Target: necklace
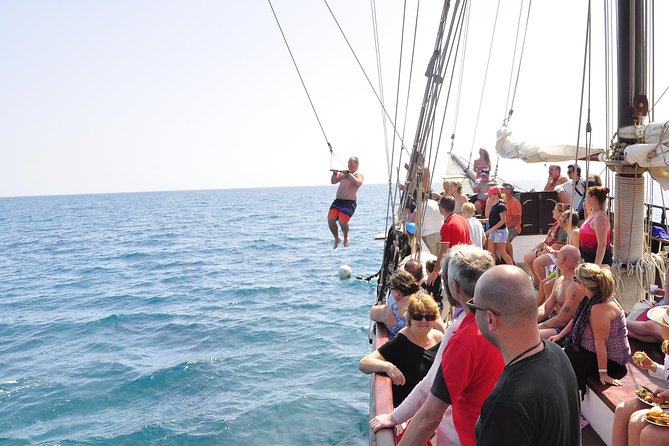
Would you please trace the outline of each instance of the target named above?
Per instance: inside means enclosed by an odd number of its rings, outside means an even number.
[[[508,367],[519,360],[520,358],[532,350],[538,347],[542,342],[541,338],[538,343],[532,346],[518,355],[506,364],[505,368]]]

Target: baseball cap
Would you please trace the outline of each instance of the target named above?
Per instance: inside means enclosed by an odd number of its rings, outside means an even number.
[[[499,187],[497,186],[492,186],[487,190],[487,194],[488,196],[494,194],[501,194],[501,191]]]

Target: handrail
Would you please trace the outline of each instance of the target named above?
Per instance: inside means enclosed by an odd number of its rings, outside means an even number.
[[[383,374],[375,373],[371,375],[371,386],[370,390],[372,394],[370,398],[370,418],[378,414],[384,414],[391,413],[394,409],[392,393],[392,382],[390,378]],[[385,428],[373,433],[370,430],[370,445],[383,446],[396,446],[395,428]],[[375,328],[375,335],[373,348],[377,349],[388,341],[388,331],[384,324],[380,323],[376,323]]]

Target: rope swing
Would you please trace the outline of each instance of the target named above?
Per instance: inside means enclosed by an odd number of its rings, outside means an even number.
[[[333,158],[336,158],[344,166],[343,162],[334,154],[331,144],[328,139],[320,119],[310,95],[307,88],[293,54],[284,32],[272,4],[271,0],[268,0],[269,5],[285,44],[293,63],[310,104],[329,150],[331,159],[330,166],[332,168]]]

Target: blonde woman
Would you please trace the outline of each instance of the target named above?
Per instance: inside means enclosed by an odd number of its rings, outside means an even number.
[[[578,380],[580,389],[583,394],[586,389],[586,378],[591,375],[598,376],[602,385],[608,384],[616,386],[623,385],[619,380],[627,374],[626,365],[631,356],[624,311],[614,296],[615,288],[615,280],[611,271],[592,263],[585,263],[576,266],[574,280],[579,286],[585,297],[579,305],[573,318],[560,334],[549,338],[555,342],[568,336],[565,351],[571,362]]]
[[[466,196],[462,194],[463,187],[462,183],[457,181],[450,181],[449,184],[449,188],[448,193],[455,198],[455,208],[454,212],[458,214],[462,214],[462,206],[469,201]]]
[[[396,337],[360,360],[359,369],[366,374],[375,373],[386,373],[392,381],[393,403],[395,407],[399,406],[402,402],[427,373],[435,359],[443,333],[434,328],[435,321],[439,318],[439,310],[437,304],[428,293],[413,294],[409,299],[405,315],[407,326],[399,331]]]

